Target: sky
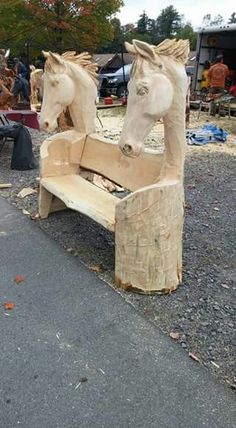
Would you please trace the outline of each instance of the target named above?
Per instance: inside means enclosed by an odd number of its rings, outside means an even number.
[[[129,23],[136,23],[139,18],[139,15],[145,10],[149,18],[154,19],[158,16],[162,9],[166,8],[167,6],[172,5],[181,15],[184,14],[186,21],[190,21],[194,28],[201,27],[203,15],[210,14],[214,17],[219,14],[223,16],[223,18],[227,20],[233,12],[236,12],[236,4],[235,0],[124,0],[125,6],[121,8],[121,12],[115,16],[121,20],[122,25]]]

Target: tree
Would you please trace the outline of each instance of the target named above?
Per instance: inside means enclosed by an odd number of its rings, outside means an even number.
[[[109,43],[105,47],[100,50],[103,52],[107,52],[111,53],[120,52],[121,50],[121,45],[123,42],[123,31],[124,31],[118,18],[112,18],[110,22],[111,26],[112,24],[113,34],[113,40]]]
[[[236,23],[236,13],[234,12],[233,12],[230,17],[228,22],[229,24]]]
[[[51,50],[61,52],[69,49],[94,51],[97,47],[106,45],[113,37],[113,27],[110,20],[113,14],[118,11],[123,4],[123,0],[16,0],[0,0],[0,28],[4,29],[1,33],[2,44],[10,46],[13,44],[24,45],[29,39],[38,51],[42,49]]]
[[[203,17],[202,25],[206,27],[211,26],[218,26],[223,24],[224,22],[224,18],[219,14],[214,17],[214,18],[210,15],[212,14],[208,14]]]
[[[224,22],[224,18],[219,14],[217,15],[211,20],[210,25],[213,26],[218,26],[223,24]]]
[[[211,18],[211,14],[207,14],[205,15],[204,16],[202,21],[202,25],[206,27],[209,26],[210,26]]]
[[[178,32],[177,35],[177,39],[189,39],[190,43],[190,48],[191,50],[195,50],[196,49],[197,37],[197,33],[195,32],[194,31],[190,23],[186,23]]]
[[[143,34],[147,33],[148,29],[148,23],[149,19],[145,11],[143,11],[143,12],[140,16],[140,18],[137,23],[137,31],[139,34]]]
[[[171,38],[176,35],[176,33],[180,30],[181,26],[181,17],[177,10],[171,5],[162,10],[160,14],[157,18],[156,23],[159,40],[159,41],[163,40],[167,38]]]

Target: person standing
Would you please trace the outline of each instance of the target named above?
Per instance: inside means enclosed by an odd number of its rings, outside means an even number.
[[[207,93],[210,86],[209,73],[210,66],[211,66],[209,61],[205,61],[204,65],[204,69],[202,74],[201,87],[201,92],[203,93]]]
[[[228,67],[228,66],[223,63],[223,55],[217,55],[215,64],[211,66],[208,73],[208,77],[210,82],[210,93],[212,96],[212,100],[210,104],[210,114],[215,115],[216,111],[216,104],[214,99],[219,97],[224,94],[225,82],[230,73]]]
[[[210,92],[213,94],[220,94],[224,92],[226,78],[228,77],[230,73],[228,67],[228,66],[223,63],[223,55],[218,55],[216,58],[216,63],[210,67],[210,68],[208,72],[208,76],[210,83]]]

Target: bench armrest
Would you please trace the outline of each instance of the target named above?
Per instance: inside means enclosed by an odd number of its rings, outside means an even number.
[[[79,169],[80,161],[83,151],[86,135],[77,132],[73,130],[54,135],[46,139],[43,143],[40,149],[40,172],[41,178],[53,176],[73,174],[78,173]]]

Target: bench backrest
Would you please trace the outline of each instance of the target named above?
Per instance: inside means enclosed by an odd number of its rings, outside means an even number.
[[[90,134],[86,139],[80,161],[80,166],[97,173],[107,178],[125,188],[134,191],[142,187],[155,183],[158,179],[163,161],[163,154],[158,154],[151,150],[143,152],[138,158],[130,158],[122,154],[117,144],[98,136],[97,134]]]

